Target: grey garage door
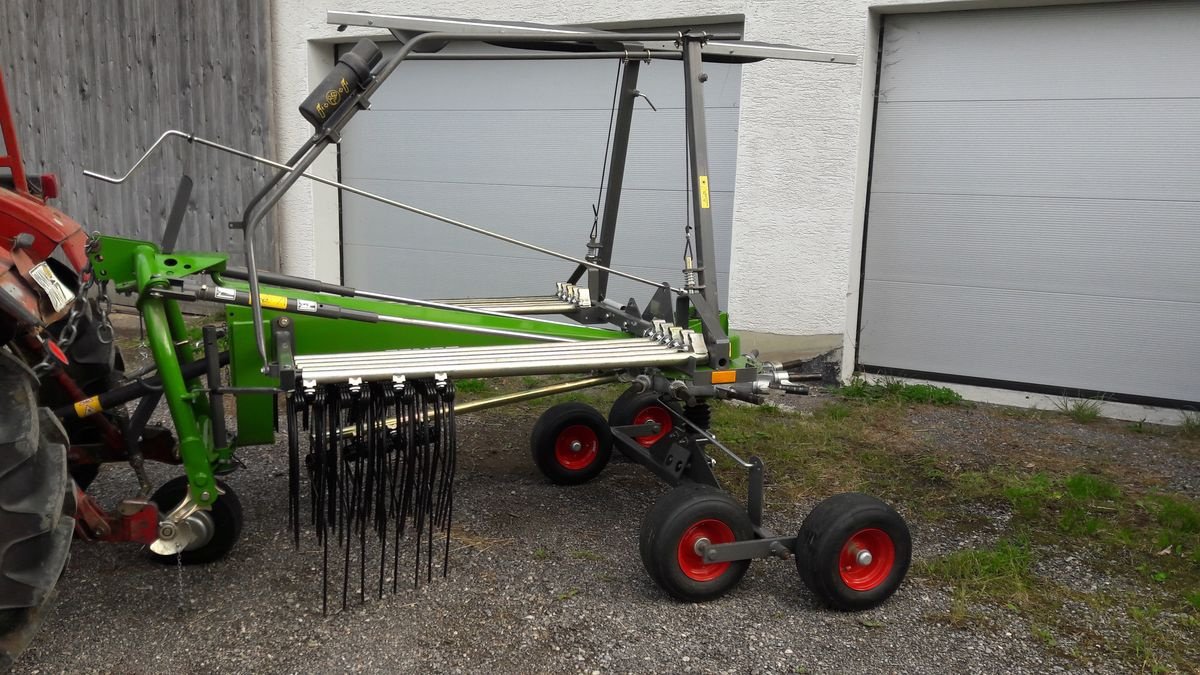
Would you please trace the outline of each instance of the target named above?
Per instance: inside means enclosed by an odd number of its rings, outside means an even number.
[[[616,61],[422,61],[403,64],[374,97],[372,108],[347,128],[340,155],[341,176],[346,182],[420,207],[579,257],[584,255],[599,189],[617,62]],[[343,275],[348,285],[417,297],[435,298],[550,294],[573,271],[574,265],[346,194],[342,202]],[[637,101],[613,265],[652,279],[681,283],[686,201],[681,63],[658,60],[642,66],[638,89],[659,109]],[[709,63],[705,92],[710,133],[712,202],[720,270],[728,270],[741,68]],[[613,279],[608,296],[618,301],[634,296],[644,304],[651,294],[644,285]],[[502,50],[470,44],[459,51]]]
[[[891,16],[884,27],[861,305],[858,362],[863,369],[1021,387],[1049,392],[1096,392],[1159,403],[1200,401],[1200,75],[1200,4],[1184,0]]]

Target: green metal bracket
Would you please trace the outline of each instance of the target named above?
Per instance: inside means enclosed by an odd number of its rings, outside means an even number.
[[[191,252],[162,253],[158,246],[148,242],[109,236],[100,236],[98,247],[90,254],[92,268],[98,280],[112,282],[117,291],[123,293],[142,293],[148,286],[165,284],[171,280],[200,273],[223,272],[228,261],[228,255],[217,253]]]

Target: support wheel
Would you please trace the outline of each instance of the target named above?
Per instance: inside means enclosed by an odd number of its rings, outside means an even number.
[[[660,498],[643,519],[640,535],[639,548],[643,564],[651,578],[666,592],[677,599],[687,602],[702,602],[718,598],[733,589],[740,581],[749,567],[750,560],[712,563],[705,563],[696,547],[702,541],[719,544],[752,539],[754,535],[750,519],[744,508],[725,492],[707,485],[689,484],[674,488]]]
[[[178,555],[161,555],[147,549],[147,554],[153,561],[164,564],[207,564],[221,559],[231,551],[239,538],[243,523],[242,507],[236,493],[226,484],[219,480],[215,482],[222,492],[212,505],[210,510],[197,512],[184,521],[194,532],[196,538]],[[165,483],[157,489],[151,498],[163,516],[173,510],[182,500],[188,492],[189,484],[186,476],[179,476]]]
[[[848,611],[868,609],[884,602],[896,591],[905,576],[911,562],[911,535],[902,517],[887,504],[873,497],[858,493],[846,493],[825,499],[806,518],[796,539],[794,552],[798,571],[806,586],[825,604],[834,609]]]
[[[629,389],[620,395],[613,404],[607,420],[611,426],[622,426],[643,424],[656,421],[662,428],[658,433],[633,437],[643,447],[649,448],[670,433],[675,425],[674,415],[667,408],[668,404],[663,402],[657,393],[650,391],[639,392]],[[623,444],[618,443],[617,448],[624,455],[628,457],[629,453]],[[677,405],[674,410],[679,410]]]
[[[544,475],[552,482],[563,485],[572,485],[584,483],[596,477],[611,459],[612,439],[607,422],[597,410],[583,403],[572,402],[555,405],[542,414],[535,425],[531,435],[531,450],[534,462]]]

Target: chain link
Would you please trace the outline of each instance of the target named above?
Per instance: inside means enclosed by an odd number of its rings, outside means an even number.
[[[89,301],[87,296],[91,289],[96,286],[95,276],[92,271],[91,256],[97,248],[100,242],[94,237],[89,237],[84,249],[89,261],[82,270],[80,275],[83,280],[77,291],[75,299],[69,312],[64,326],[55,342],[64,356],[78,337],[78,324],[84,314]],[[109,318],[112,304],[107,292],[107,281],[99,286],[97,309],[101,321],[97,327],[98,339],[105,344],[112,343],[113,331]],[[52,352],[47,347],[42,361],[33,367],[34,374],[40,378],[56,369],[56,360]]]

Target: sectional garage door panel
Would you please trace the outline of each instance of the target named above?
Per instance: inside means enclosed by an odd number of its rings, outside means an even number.
[[[1194,0],[1176,0],[1168,2],[1129,2],[986,11],[954,12],[887,16],[884,39],[886,82],[881,82],[880,95],[887,101],[991,100],[996,101],[1081,99],[1172,98],[1200,96],[1200,78],[1195,77],[1194,63],[1200,56],[1200,19],[1194,15]]]
[[[897,369],[968,375],[1023,383],[1187,401],[1197,400],[1197,375],[1200,371],[1200,350],[1196,349],[1196,332],[1200,325],[1200,304],[1117,299],[1095,296],[1029,292],[956,286],[870,281],[864,291],[862,342],[872,345],[872,359]]]
[[[472,295],[546,294],[556,280],[563,280],[575,269],[573,264],[411,214],[351,194],[343,197],[343,208],[354,215],[358,227],[370,227],[370,240],[350,239],[344,242],[346,261],[354,260],[355,267],[345,272],[360,288],[390,288],[402,278],[404,294],[416,297],[444,297],[448,286]],[[427,209],[502,232],[537,232],[528,238],[551,249],[577,254],[584,248],[591,222],[590,202],[597,196],[593,188],[459,184],[450,189],[429,189],[428,184],[378,179],[359,180],[355,184],[369,191],[387,192]],[[665,249],[683,250],[683,223],[658,221],[663,193],[651,190],[627,190],[623,193],[620,228],[614,251],[622,269],[652,278],[676,279],[678,269],[663,270],[663,262],[682,268],[682,260]],[[634,296],[641,302],[646,296],[645,286],[620,279],[610,280],[610,297],[618,301]],[[732,193],[713,194],[713,219],[728,222],[732,221]],[[729,228],[715,230],[717,250],[730,250]],[[582,204],[580,208],[565,214],[562,204]],[[729,283],[724,272],[717,277],[720,284]],[[679,209],[682,214],[682,192],[678,192]],[[556,212],[564,215],[562,220],[551,219]]]
[[[961,285],[1012,290],[1190,302],[1200,299],[1200,266],[1196,260],[1200,202],[1113,200],[907,194],[874,194],[871,206],[872,223],[885,223],[886,227],[872,228],[867,241],[872,281]],[[1172,275],[1162,275],[1162,269],[1172,270]]]
[[[1196,169],[1200,162],[1200,97],[1191,99],[1131,100],[881,103],[876,135],[876,159],[872,173],[872,193],[900,193],[1066,197],[1105,199],[1195,200],[1197,191]]]
[[[591,190],[583,209],[589,216],[599,185],[609,111],[542,110],[526,111],[413,111],[370,118],[371,151],[358,147],[359,137],[345,150],[341,167],[342,177],[351,181],[380,178],[428,183],[549,186],[577,186]],[[635,190],[681,191],[687,186],[682,152],[684,115],[683,110],[663,110],[645,115],[636,115],[631,135],[625,178],[628,188]],[[733,191],[735,154],[723,148],[710,159],[710,189],[717,191]],[[737,134],[738,112],[736,108],[708,110],[707,121],[710,132],[721,140]],[[683,224],[682,211],[675,218]],[[674,205],[685,203],[681,196]]]
[[[1200,401],[1200,350],[1194,349],[1200,325],[1200,102],[1200,4],[1189,2],[1139,2],[893,16],[885,21],[859,325],[858,362],[863,367],[1182,401]]]
[[[599,192],[617,63],[609,61],[420,62],[404,63],[372,100],[372,109],[347,128],[340,155],[341,177],[348,183],[440,214],[583,258]],[[342,199],[343,278],[348,285],[418,297],[465,297],[548,294],[573,271],[574,265],[347,194]],[[635,107],[613,266],[656,280],[680,283],[687,205],[682,71],[679,62],[642,64],[638,88],[658,109],[638,100]],[[705,91],[710,147],[710,176],[720,284],[727,284],[736,154],[740,66],[708,63]],[[654,289],[615,277],[610,280],[609,298],[648,300]],[[473,45],[447,48],[475,52],[502,48]]]

